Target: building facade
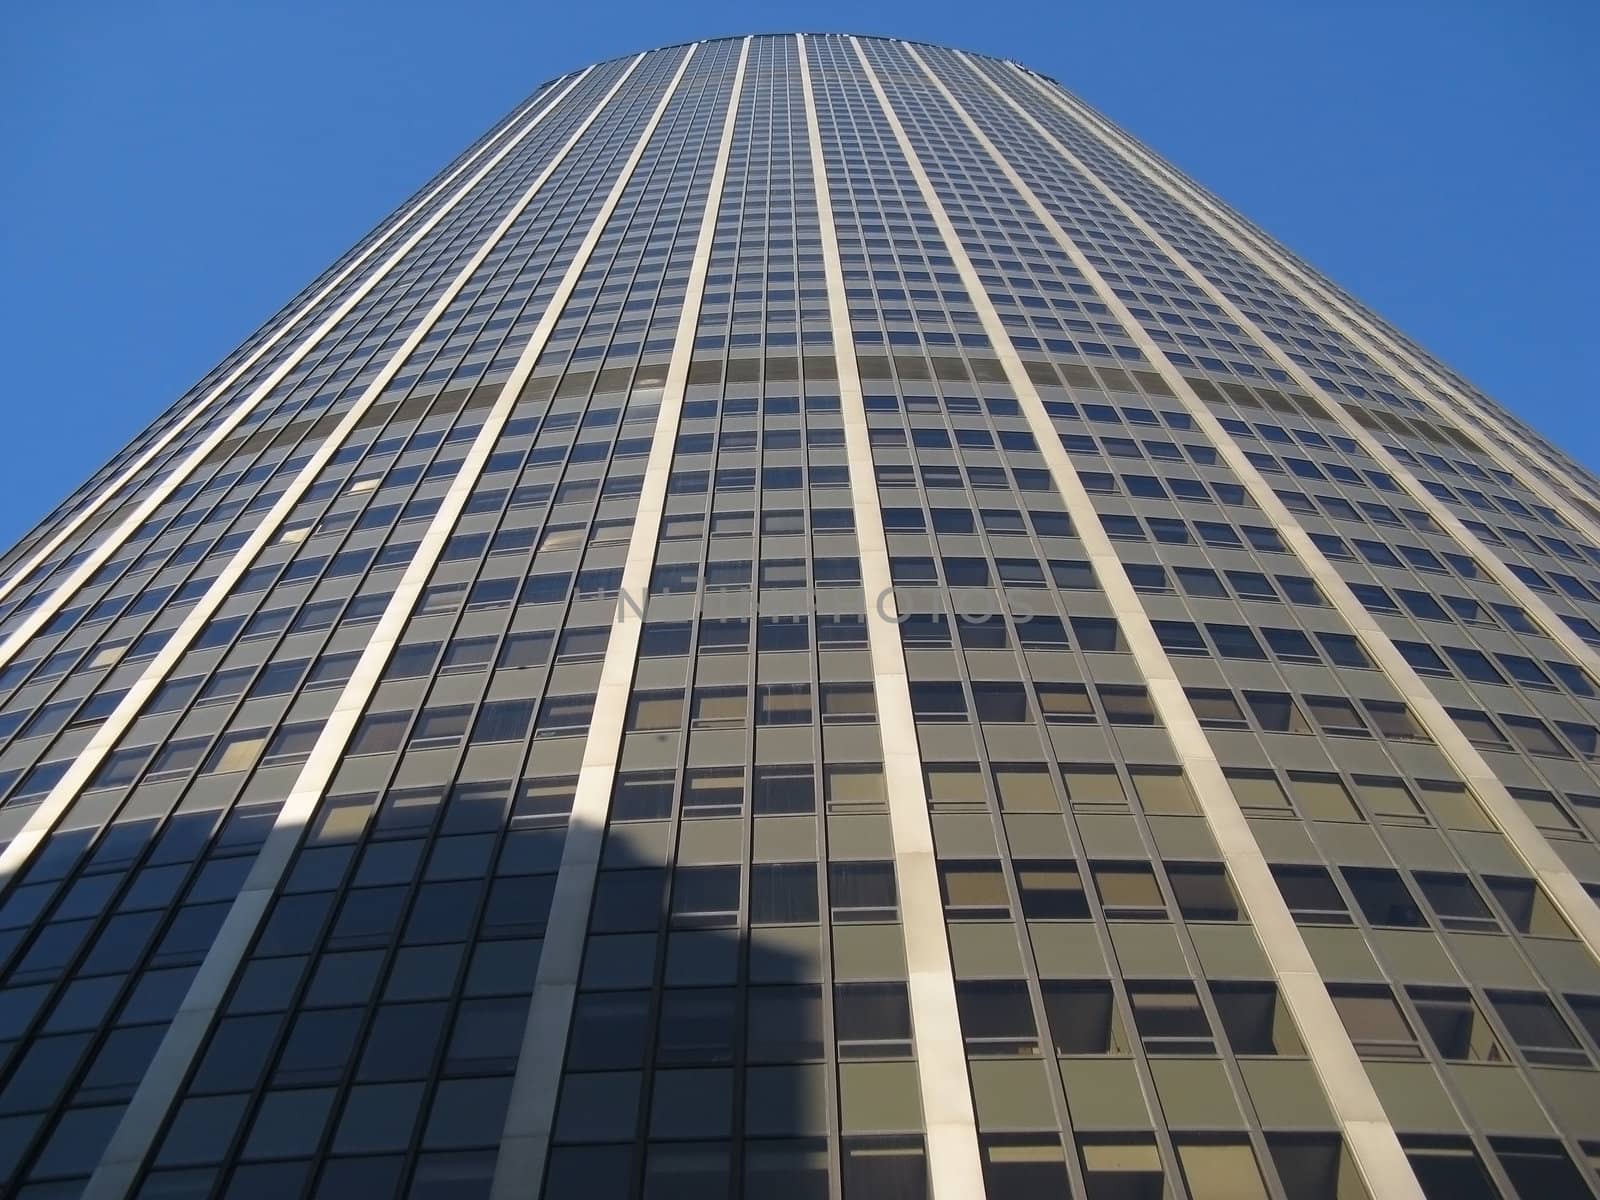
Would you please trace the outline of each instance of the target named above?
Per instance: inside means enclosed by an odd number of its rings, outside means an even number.
[[[807,34],[706,40],[608,61],[549,82],[287,306],[0,561],[0,1195],[21,1200],[354,1197],[1184,1200],[1563,1200],[1600,1195],[1600,485],[1454,373],[1048,79],[1015,64],[898,40]]]

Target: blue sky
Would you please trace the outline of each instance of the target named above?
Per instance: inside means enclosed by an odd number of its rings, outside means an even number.
[[[1593,467],[1600,464],[1593,280],[1600,265],[1593,190],[1600,177],[1600,87],[1589,52],[1600,36],[1600,7],[1584,0],[1348,0],[1334,5],[1277,0],[960,3],[541,3],[534,1],[147,0],[139,4],[86,1],[13,8],[0,53],[0,350],[9,366],[0,405],[0,544],[9,544],[312,277],[543,79],[595,60],[668,42],[747,31],[838,30],[912,37],[1014,58],[1055,77],[1239,208]]]

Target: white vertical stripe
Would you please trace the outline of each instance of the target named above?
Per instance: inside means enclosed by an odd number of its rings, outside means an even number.
[[[1600,909],[1573,873],[1389,637],[1301,527],[1230,435],[1185,383],[1179,388],[1182,399],[1256,500],[1315,575],[1337,609],[1467,783],[1504,836],[1594,954],[1600,957]],[[1254,326],[1130,208],[1120,202],[1076,156],[1013,102],[1012,107],[1030,121],[1070,163],[1114,202],[1177,265],[1187,267],[1197,282],[1289,370],[1371,454],[1398,478],[1461,543],[1486,563],[1507,591],[1537,615],[1560,645],[1600,677],[1600,658],[1446,509],[1437,503],[1404,467],[1286,357],[1282,357]],[[1151,361],[1162,365],[1169,382],[1182,378],[1119,300],[1107,299]],[[1046,212],[1053,228],[1061,228]]]
[[[1047,87],[1027,72],[1012,65],[1029,83],[1085,125],[1096,126],[1105,139],[1123,148],[1123,160],[1160,188],[1165,180],[1167,195],[1188,207],[1205,225],[1373,361],[1405,383],[1415,396],[1452,424],[1460,424],[1460,416],[1426,384],[1351,323],[1370,331],[1375,327],[1337,288],[1295,263],[1270,240],[1216,202],[1126,134],[1065,91]],[[1470,431],[1484,455],[1501,464],[1596,543],[1600,545],[1600,525],[1583,505],[1593,503],[1582,484],[1574,482],[1570,469],[1532,445],[1490,405],[1480,403],[1438,375],[1408,349],[1380,330],[1377,334],[1438,387],[1445,390],[1487,424],[1499,440],[1485,443],[1479,431]],[[1513,462],[1504,451],[1509,445],[1525,458],[1555,474],[1582,503],[1576,504],[1552,492],[1548,484],[1524,463]],[[1338,309],[1351,316],[1350,322],[1340,317]]]
[[[160,507],[307,354],[463,199],[518,145],[593,68],[588,68],[546,105],[534,119],[463,184],[450,201],[427,219],[307,336],[285,360],[232,409],[230,415],[159,484],[149,489],[136,507],[38,607],[0,645],[0,667],[9,662],[28,642],[112,556],[117,549]],[[133,473],[198,416],[227,383],[223,384],[182,422],[168,431],[86,511],[73,521],[74,525],[109,499]],[[0,589],[0,598],[21,578],[20,573]]]
[[[4,600],[21,582],[85,521],[134,478],[161,450],[208,409],[225,391],[283,338],[290,329],[337,289],[343,282],[483,155],[489,152],[495,141],[492,137],[389,225],[389,229],[348,262],[318,293],[280,322],[277,329],[201,399],[195,402],[189,412],[148,446],[117,478],[102,487],[92,503],[80,510],[23,563],[11,571],[0,584],[0,600]],[[496,156],[496,162],[545,119],[549,112],[595,68],[587,67],[558,91],[520,133],[510,140]],[[540,103],[537,96],[503,124],[502,136]],[[442,207],[439,216],[453,208],[483,176],[481,172]]]
[[[269,908],[307,824],[332,777],[389,659],[522,390],[547,342],[598,241],[699,45],[689,48],[575,254],[532,335],[475,438],[289,794],[255,862],[84,1193],[85,1200],[120,1200],[127,1196],[190,1067],[216,1017],[231,982]]]
[[[29,817],[21,831],[0,852],[0,891],[5,888],[62,816],[208,622],[228,598],[233,587],[276,536],[285,521],[343,443],[439,319],[639,65],[644,55],[638,55],[598,102],[477,251],[287,487],[281,498],[267,513],[120,702],[79,753],[63,777]]]
[[[914,1047],[926,1129],[929,1172],[934,1200],[978,1200],[986,1194],[981,1157],[925,785],[853,337],[817,107],[804,39],[800,34],[800,60],[830,316],[839,381],[851,489],[866,607],[866,617],[907,962]]]
[[[618,604],[606,648],[543,943],[490,1192],[491,1200],[537,1195],[544,1176],[593,895],[614,784],[642,628],[642,609],[657,548],[680,417],[752,39],[743,40],[705,203],[624,564]]]
[[[1066,502],[1076,528],[1178,754],[1237,891],[1360,1172],[1375,1200],[1422,1200],[1422,1193],[1389,1121],[1195,713],[1083,485],[946,210],[859,44],[852,41],[925,200]],[[1132,334],[1138,328],[1076,245],[912,46],[903,46],[1037,217],[1047,223],[1059,244]]]

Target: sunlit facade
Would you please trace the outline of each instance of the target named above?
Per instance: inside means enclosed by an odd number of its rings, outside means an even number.
[[[1569,1200],[1600,1195],[1600,484],[1434,358],[1058,86],[1018,64],[895,39],[775,35],[687,43],[601,63],[547,83],[271,320],[3,557],[0,577],[0,1198],[849,1200]]]

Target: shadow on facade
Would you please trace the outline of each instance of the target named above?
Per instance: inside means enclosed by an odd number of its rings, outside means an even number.
[[[749,857],[750,820],[734,817],[615,823],[608,830],[592,903],[542,1200],[714,1200],[731,1196],[765,1200],[924,1200],[929,1191],[922,1135],[915,1122],[895,1131],[895,1114],[919,1111],[915,1066],[910,1057],[910,1018],[904,983],[848,984],[836,1016],[825,947],[827,883],[815,862],[758,863],[741,869],[734,860]],[[882,1100],[881,1119],[854,1117],[870,1131],[840,1137],[840,1078],[835,1046],[843,1044],[852,1093],[863,1083]]]

